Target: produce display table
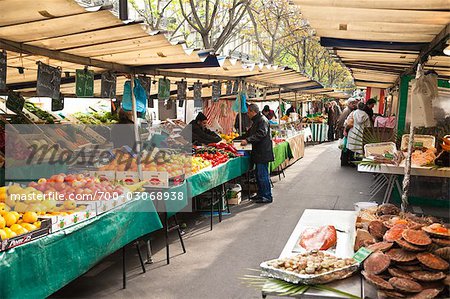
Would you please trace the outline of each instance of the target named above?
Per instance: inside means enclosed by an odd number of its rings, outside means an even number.
[[[304,156],[305,147],[304,134],[303,135],[302,133],[295,136],[286,139],[287,143],[288,142],[291,149],[292,155],[293,156],[291,159],[287,160],[282,164],[282,168],[285,168],[293,164],[297,161]]]
[[[355,238],[355,223],[357,215],[355,211],[329,210],[306,209],[303,213],[299,221],[293,231],[279,257],[282,258],[296,255],[292,251],[302,232],[307,228],[328,225],[334,225],[338,230],[337,235],[336,256],[344,258],[353,256],[353,246]],[[356,296],[361,297],[362,293],[362,280],[360,275],[356,274],[346,279],[336,281],[325,285],[328,287],[334,288]],[[296,297],[301,298],[347,298],[346,296],[339,294],[323,290],[318,290],[310,288],[304,293]],[[263,287],[262,294],[263,298],[267,296],[279,296],[281,294],[265,292]]]
[[[380,164],[379,166],[373,167],[368,166],[364,165],[358,165],[358,172],[365,172],[379,174],[383,176],[375,183],[373,196],[384,187],[387,187],[383,198],[383,203],[387,203],[391,198],[395,186],[401,198],[401,185],[399,181],[400,176],[404,175],[404,166],[399,166],[384,164]],[[450,168],[444,168],[434,169],[430,167],[411,167],[411,176],[437,177],[442,178],[450,178]]]
[[[289,142],[285,141],[278,144],[273,147],[274,157],[274,161],[269,163],[269,173],[273,172],[276,169],[284,163],[285,161],[290,159],[294,157],[290,146]]]
[[[202,171],[191,176],[186,179],[189,193],[190,196],[193,197],[201,194],[225,183],[246,173],[249,169],[250,161],[249,157],[237,157],[217,166],[213,168]]]
[[[134,201],[126,204],[113,211],[107,212],[77,225],[4,252],[0,252],[0,298],[45,298],[86,272],[104,258],[136,239],[147,234],[162,228],[160,219],[153,206],[152,201]]]
[[[311,129],[312,137],[312,142],[323,142],[327,141],[328,137],[328,125],[325,123],[305,123],[304,122],[303,127],[308,127]]]

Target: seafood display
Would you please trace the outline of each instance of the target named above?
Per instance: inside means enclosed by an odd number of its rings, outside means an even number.
[[[373,252],[364,262],[362,274],[366,282],[374,286],[378,291],[378,298],[449,298],[448,287],[450,280],[449,270],[450,250],[450,236],[448,225],[433,217],[422,217],[409,213],[403,213],[396,207],[390,204],[386,204],[374,209],[358,212],[371,221],[361,221],[361,217],[357,217],[356,227],[363,232],[364,242],[357,237],[355,241],[355,249],[364,246]]]
[[[299,242],[300,246],[307,250],[326,250],[336,245],[337,239],[337,235],[336,230],[334,226],[323,226],[316,229],[312,228],[307,229],[301,234]]]
[[[336,280],[343,279],[349,276],[358,269],[358,264],[353,258],[338,258],[333,255],[322,251],[314,250],[309,252],[300,254],[287,258],[277,259],[265,262],[261,264],[264,276],[282,279],[283,280],[294,283],[315,284],[321,284],[330,282]]]

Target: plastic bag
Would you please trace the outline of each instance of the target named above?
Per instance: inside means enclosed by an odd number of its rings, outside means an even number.
[[[235,102],[233,104],[232,108],[234,112],[239,112],[240,109],[241,111],[241,113],[247,113],[248,111],[246,103],[246,94],[242,92],[240,93],[239,93],[237,97]],[[239,109],[239,96],[241,100],[241,106]]]
[[[134,78],[134,87],[133,89],[136,101],[136,111],[142,113],[144,113],[146,110],[147,99],[147,95],[145,90],[138,79]],[[124,85],[124,89],[122,103],[122,108],[126,111],[132,111],[132,107],[131,86],[131,81],[127,80]]]
[[[433,74],[427,75],[422,75],[418,78],[412,81],[411,112],[411,121],[412,125],[417,127],[421,126],[428,127],[432,127],[436,125],[436,121],[434,116],[432,104],[433,100],[438,96],[437,76]]]
[[[338,148],[345,152],[346,151],[347,141],[347,136],[343,137],[345,138],[339,139],[339,143]]]

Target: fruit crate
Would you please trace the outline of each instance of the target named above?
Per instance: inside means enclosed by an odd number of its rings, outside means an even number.
[[[51,225],[51,221],[48,219],[40,218],[39,221],[41,221],[41,227],[37,230],[8,239],[4,240],[0,240],[0,252],[5,251],[10,249],[27,243],[42,237],[47,236],[50,232]]]
[[[55,215],[41,216],[42,218],[50,220],[50,233],[54,233],[77,224],[95,217],[97,215],[97,211],[95,202],[91,202],[87,203],[82,203],[86,205],[86,209],[82,211],[73,212],[68,215]]]

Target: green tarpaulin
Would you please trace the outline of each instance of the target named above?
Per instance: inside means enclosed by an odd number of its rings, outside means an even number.
[[[137,238],[162,228],[161,220],[156,212],[139,212],[143,209],[142,205],[153,205],[152,201],[133,201],[115,210],[101,215],[75,226],[4,252],[0,252],[0,298],[4,299],[11,298],[45,298],[86,272],[101,260]],[[148,211],[148,207],[144,208]]]
[[[188,187],[189,192],[191,197],[199,195],[207,191],[224,183],[240,176],[248,171],[249,167],[249,163],[250,159],[247,157],[239,157],[234,159],[229,160],[227,163],[219,165],[211,169],[195,174],[187,179]]]
[[[272,172],[285,161],[294,157],[293,156],[289,143],[285,141],[278,144],[273,148],[274,154],[274,161],[269,163],[269,173]]]

